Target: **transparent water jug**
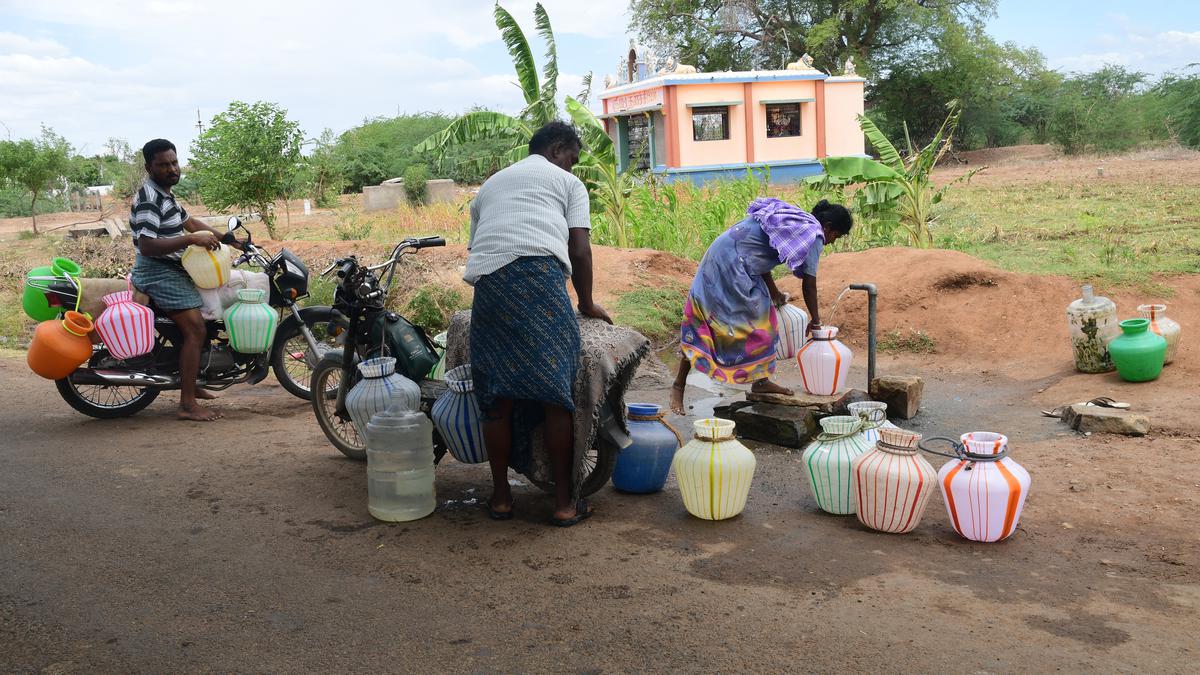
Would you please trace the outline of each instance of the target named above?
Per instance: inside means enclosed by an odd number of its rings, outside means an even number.
[[[1115,302],[1101,296],[1095,296],[1091,285],[1083,285],[1082,290],[1082,297],[1070,303],[1067,309],[1072,346],[1077,370],[1087,373],[1099,373],[1112,371],[1114,367],[1108,349],[1108,343],[1118,337],[1121,333],[1118,322]]]
[[[404,396],[395,396],[385,410],[375,414],[366,426],[367,443],[368,509],[371,515],[379,520],[397,522],[416,520],[429,515],[435,508],[433,425],[424,414],[410,409]]]

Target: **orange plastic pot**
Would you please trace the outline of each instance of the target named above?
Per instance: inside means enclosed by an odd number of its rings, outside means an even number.
[[[68,310],[61,321],[46,321],[39,324],[27,354],[27,362],[32,371],[47,379],[56,380],[65,378],[92,356],[92,343],[88,335],[94,328],[92,320],[84,314]]]

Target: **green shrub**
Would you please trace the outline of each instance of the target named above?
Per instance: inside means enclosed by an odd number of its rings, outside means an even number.
[[[354,241],[368,239],[373,229],[371,222],[360,222],[357,213],[351,212],[340,222],[336,224],[334,229],[338,239],[345,241]]]
[[[457,311],[469,308],[470,304],[457,289],[433,283],[428,283],[418,287],[404,308],[404,315],[413,323],[426,329],[432,335],[448,329],[450,316]]]
[[[922,331],[911,328],[907,331],[894,330],[884,333],[880,338],[878,344],[880,351],[887,353],[895,353],[904,352],[918,354],[927,354],[936,352],[936,341],[930,336]]]
[[[679,284],[672,284],[665,287],[639,289],[625,293],[619,297],[614,308],[613,317],[615,323],[634,329],[657,343],[667,342],[678,335],[687,289]]]
[[[426,166],[419,164],[410,165],[405,171],[403,178],[403,186],[405,194],[410,204],[414,206],[424,205],[427,197],[427,182],[429,178],[429,172]]]

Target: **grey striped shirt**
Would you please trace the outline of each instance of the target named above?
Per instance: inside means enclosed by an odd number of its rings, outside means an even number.
[[[579,228],[590,229],[589,203],[586,189],[580,179],[555,165],[541,155],[534,154],[496,173],[486,181],[471,204],[471,234],[468,246],[469,254],[463,279],[472,286],[480,278],[496,271],[521,257],[555,256],[563,265],[565,272],[570,276],[571,268],[567,245],[569,229]]]
[[[129,224],[135,243],[141,238],[166,238],[183,236],[187,233],[181,224],[190,218],[185,209],[178,203],[173,195],[164,190],[148,176],[142,182],[132,206]],[[182,257],[184,249],[157,257],[165,259],[178,260]]]

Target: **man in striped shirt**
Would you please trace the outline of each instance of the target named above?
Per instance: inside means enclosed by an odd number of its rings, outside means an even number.
[[[165,139],[154,139],[145,144],[143,151],[147,176],[138,191],[131,209],[130,225],[138,256],[132,272],[132,284],[151,298],[156,308],[172,319],[183,335],[183,344],[179,345],[181,394],[178,415],[180,419],[206,421],[219,419],[222,415],[199,404],[196,399],[211,399],[215,396],[196,386],[202,348],[207,335],[205,323],[200,311],[201,296],[180,262],[184,249],[193,244],[215,250],[220,246],[221,234],[189,215],[170,190],[180,180],[180,169],[175,146]]]

